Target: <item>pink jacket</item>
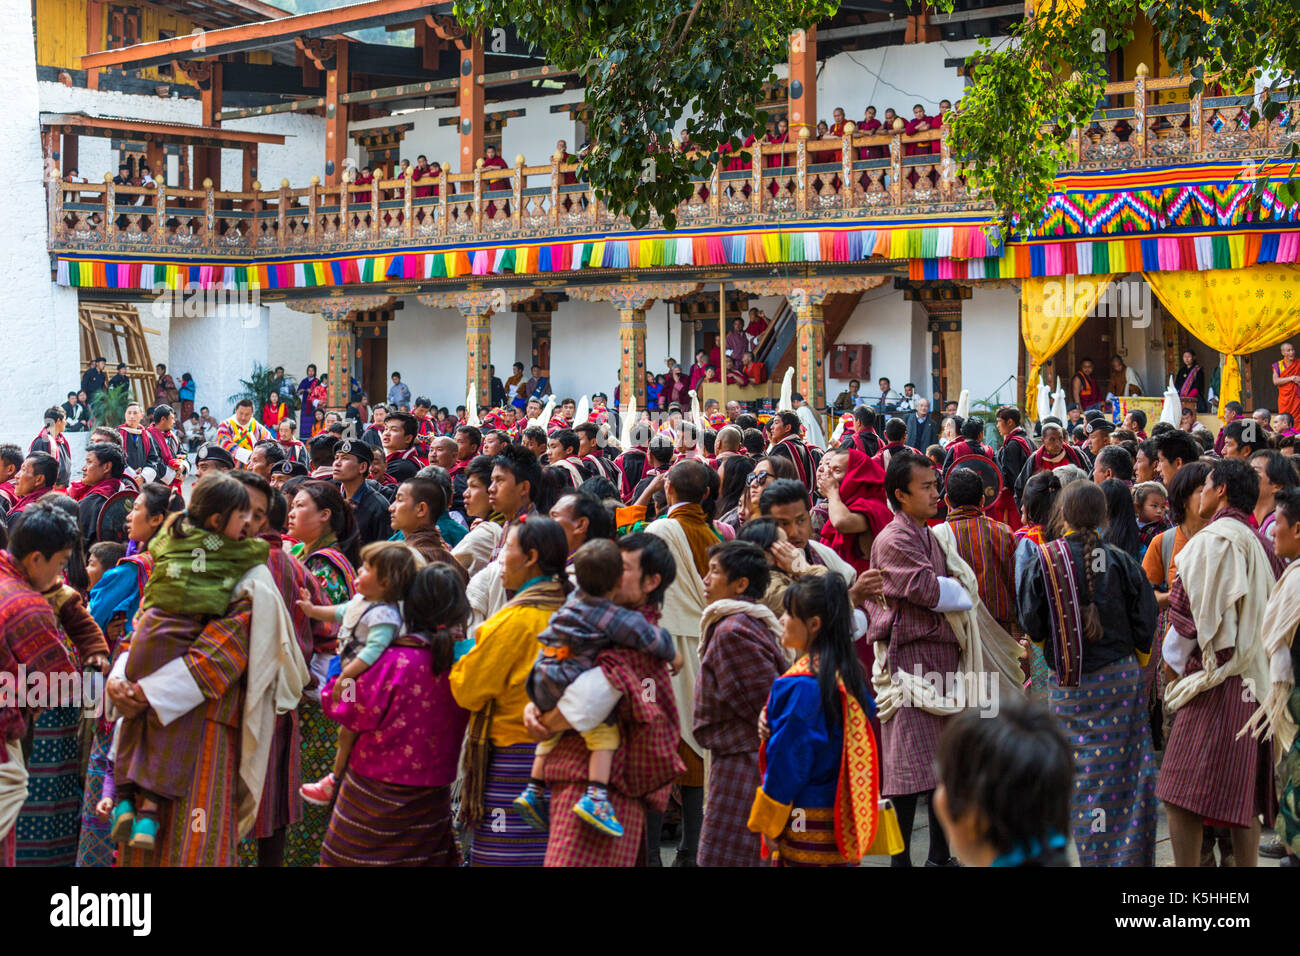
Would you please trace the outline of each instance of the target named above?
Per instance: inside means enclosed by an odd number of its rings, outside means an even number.
[[[331,693],[335,679],[329,680],[322,692],[322,705],[327,716],[359,734],[349,760],[349,768],[358,775],[382,782],[407,786],[449,786],[456,778],[462,741],[470,714],[453,701],[447,675],[433,675],[431,650],[394,644],[356,680],[355,700],[332,701]]]

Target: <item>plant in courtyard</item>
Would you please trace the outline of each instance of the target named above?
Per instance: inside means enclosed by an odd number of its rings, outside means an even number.
[[[97,423],[113,427],[121,426],[125,420],[125,410],[131,401],[130,386],[127,382],[116,386],[109,386],[94,395],[89,401],[91,414]]]

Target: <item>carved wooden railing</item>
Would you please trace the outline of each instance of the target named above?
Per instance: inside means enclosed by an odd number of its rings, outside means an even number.
[[[421,241],[521,239],[527,241],[584,233],[629,230],[630,222],[609,212],[590,187],[555,159],[547,165],[528,166],[520,155],[514,167],[441,174],[435,179],[385,178],[365,184],[290,186],[286,179],[276,191],[255,184],[252,192],[177,189],[161,185],[149,188],[66,182],[56,177],[49,182],[50,249],[145,252],[197,250],[229,257],[395,248]],[[936,216],[988,208],[967,184],[963,165],[951,154],[946,128],[907,136],[900,128],[880,135],[851,131],[840,138],[754,145],[737,155],[724,155],[708,177],[693,184],[691,194],[677,209],[680,226],[697,226],[812,221],[924,213]],[[1107,85],[1107,98],[1125,105],[1097,110],[1090,127],[1073,136],[1071,169],[1124,169],[1205,159],[1265,159],[1300,137],[1300,96],[1291,100],[1276,122],[1248,124],[1251,96],[1190,97],[1180,102],[1160,102],[1187,88],[1185,79],[1139,79]]]

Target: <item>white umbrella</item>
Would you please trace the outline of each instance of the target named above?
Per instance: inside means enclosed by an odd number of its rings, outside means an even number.
[[[1045,417],[1050,413],[1051,401],[1051,390],[1041,377],[1037,386],[1037,413],[1040,420]]]
[[[1160,421],[1169,423],[1176,427],[1180,424],[1182,412],[1181,400],[1178,391],[1175,387],[1173,376],[1169,376],[1167,388],[1164,394],[1164,401],[1161,414]]]
[[[792,382],[794,375],[794,370],[792,366],[786,370],[782,383],[777,407],[777,411],[793,411],[792,398]]]
[[[1060,422],[1065,423],[1068,417],[1066,402],[1066,394],[1061,384],[1060,379],[1058,375],[1056,382],[1056,390],[1054,394],[1054,401],[1052,407],[1052,415],[1057,418]]]
[[[571,427],[575,427],[586,422],[589,418],[590,410],[590,404],[588,396],[583,395],[577,405],[573,422],[571,423]]]
[[[466,421],[469,426],[478,426],[480,422],[477,409],[477,390],[475,385],[471,384],[467,397],[466,410]]]
[[[698,407],[698,399],[696,389],[691,389],[687,392],[690,399],[690,406],[688,410],[688,418],[695,423],[699,425]]]
[[[623,414],[620,436],[621,444],[624,450],[631,448],[631,433],[637,414],[637,409],[634,394],[629,396],[627,406]]]
[[[964,419],[969,416],[970,393],[968,389],[963,389],[960,393],[958,402],[958,406],[955,414]]]

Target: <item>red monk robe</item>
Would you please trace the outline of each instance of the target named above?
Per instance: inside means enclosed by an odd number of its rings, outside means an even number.
[[[1277,385],[1278,394],[1277,411],[1291,415],[1293,422],[1300,422],[1300,387],[1294,382],[1283,382]],[[1272,365],[1272,370],[1275,380],[1284,379],[1295,376],[1300,376],[1300,359],[1296,359],[1293,352],[1293,357],[1289,361],[1285,359]]]

